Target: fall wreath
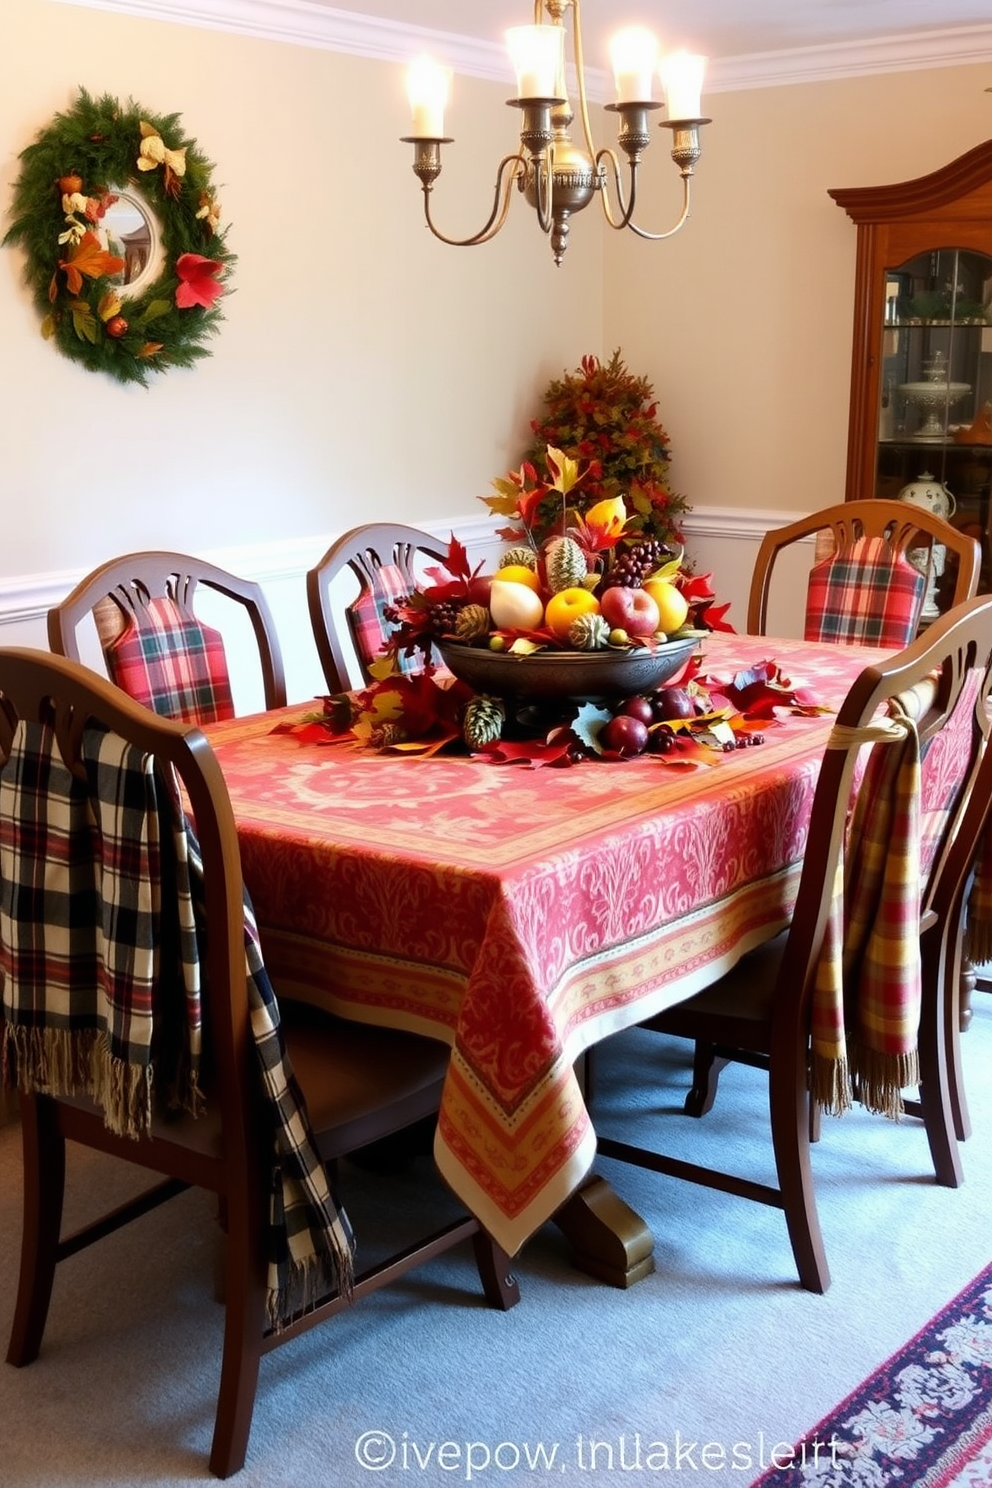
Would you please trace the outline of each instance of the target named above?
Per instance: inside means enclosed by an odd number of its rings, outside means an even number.
[[[235,261],[219,228],[219,208],[211,183],[212,166],[192,141],[183,137],[179,115],[155,116],[129,100],[125,107],[110,95],[94,98],[81,88],[75,106],[57,116],[20,155],[21,171],[14,190],[11,222],[2,243],[21,245],[27,256],[25,278],[42,319],[41,331],[66,356],[124,382],[147,384],[149,372],[189,366],[210,353],[204,342],[223,316],[217,302],[225,288],[224,276]],[[114,208],[123,198],[135,205],[135,217],[144,227],[126,244],[112,230]]]

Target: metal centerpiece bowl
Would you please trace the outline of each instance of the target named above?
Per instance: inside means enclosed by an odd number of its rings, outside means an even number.
[[[544,649],[522,656],[448,640],[435,643],[446,667],[475,691],[503,699],[534,701],[589,701],[627,697],[655,689],[677,674],[700,645],[699,632],[658,644],[657,648],[638,647],[627,650],[607,649],[595,651]]]

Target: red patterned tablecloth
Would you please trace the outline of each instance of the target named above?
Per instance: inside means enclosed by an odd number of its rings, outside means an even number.
[[[765,744],[724,756],[716,767],[674,768],[654,758],[536,770],[449,757],[412,758],[302,742],[267,714],[209,728],[233,800],[247,885],[253,898],[267,964],[278,990],[321,1002],[339,1014],[443,1037],[453,1048],[436,1141],[436,1159],[452,1188],[512,1254],[574,1191],[594,1160],[595,1135],[572,1069],[583,1048],[702,988],[787,922],[793,903],[815,783],[831,717],[795,717],[767,730]],[[775,660],[796,685],[808,685],[825,705],[837,707],[857,672],[880,652],[715,633],[705,643],[704,672],[721,675],[762,660]]]

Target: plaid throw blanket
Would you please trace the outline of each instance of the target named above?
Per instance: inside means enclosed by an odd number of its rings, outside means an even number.
[[[852,1084],[867,1108],[896,1118],[903,1110],[901,1090],[919,1083],[917,1040],[921,1002],[920,913],[920,751],[915,723],[895,704],[892,717],[850,736],[850,731],[835,729],[827,747],[849,747],[853,741],[874,743],[836,872],[830,914],[815,980],[812,1007],[811,1094],[825,1110],[840,1114],[852,1104]]]
[[[41,1093],[85,1093],[101,1104],[108,1127],[136,1139],[149,1130],[154,1102],[197,1113],[205,1103],[201,1085],[202,1030],[200,938],[204,930],[202,860],[173,781],[167,782],[154,760],[110,732],[87,729],[81,748],[83,773],[75,776],[62,762],[50,727],[21,721],[0,777],[0,986],[3,1020],[0,1060],[6,1084]],[[268,1307],[275,1329],[331,1291],[351,1289],[353,1238],[346,1216],[336,1209],[323,1166],[313,1146],[303,1099],[286,1056],[276,1000],[262,960],[253,914],[245,896],[245,950],[251,1024],[271,1136]]]

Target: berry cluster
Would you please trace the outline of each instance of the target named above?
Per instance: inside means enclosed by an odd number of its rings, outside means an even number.
[[[671,550],[657,538],[643,540],[632,546],[617,549],[611,565],[601,582],[601,590],[614,587],[639,588],[647,577],[661,567],[671,555]]]

